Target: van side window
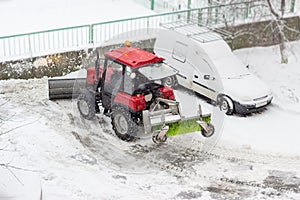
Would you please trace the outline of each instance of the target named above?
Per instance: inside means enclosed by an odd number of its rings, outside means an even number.
[[[175,59],[183,63],[186,61],[186,57],[188,50],[188,45],[178,41],[176,41],[176,42],[173,49],[172,56]]]

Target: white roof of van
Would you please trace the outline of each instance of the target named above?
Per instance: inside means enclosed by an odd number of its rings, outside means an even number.
[[[190,38],[198,41],[204,43],[219,40],[223,40],[223,39],[220,34],[216,33],[213,29],[207,26],[198,26],[198,25],[194,23],[180,22],[176,22],[174,23],[162,24],[161,26],[167,29],[175,31]],[[226,32],[219,29],[218,30],[222,32],[222,34],[228,35],[229,33]]]
[[[245,68],[243,63],[234,55],[231,49],[219,33],[221,30],[221,34],[225,34],[225,36],[230,36],[230,33],[219,29],[215,29],[218,33],[212,27],[200,26],[196,24],[189,23],[183,22],[177,22],[175,23],[163,24],[162,26],[170,31],[175,32],[188,38],[194,41],[209,58],[209,59],[219,73],[220,77],[225,78],[231,77],[235,77],[242,74],[248,73]]]

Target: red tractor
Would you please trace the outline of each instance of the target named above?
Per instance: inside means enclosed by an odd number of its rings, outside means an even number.
[[[130,141],[145,134],[153,134],[152,138],[154,142],[158,143],[166,141],[168,135],[169,136],[191,132],[200,131],[204,137],[210,137],[214,132],[214,127],[210,122],[210,114],[203,116],[201,112],[201,106],[199,115],[191,118],[183,118],[181,115],[179,104],[175,99],[174,90],[164,85],[171,80],[175,80],[176,70],[163,62],[164,59],[146,51],[128,45],[105,53],[104,65],[100,66],[99,57],[98,53],[95,67],[87,68],[86,88],[81,90],[77,104],[80,113],[84,118],[89,119],[94,118],[95,114],[100,112],[100,106],[105,109],[103,113],[111,117],[113,129],[118,137],[123,140]]]

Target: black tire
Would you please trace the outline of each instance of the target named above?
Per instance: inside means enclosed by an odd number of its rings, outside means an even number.
[[[233,101],[228,97],[227,96],[223,96],[219,98],[219,100],[218,104],[220,108],[220,110],[224,112],[224,113],[228,115],[232,115],[234,111]]]
[[[80,113],[83,118],[90,120],[94,118],[95,116],[95,95],[91,92],[85,89],[84,90],[83,89],[78,97],[77,102],[77,106]]]
[[[152,137],[152,141],[157,144],[161,144],[166,142],[168,138],[166,135],[164,136],[162,140],[158,140],[158,133],[155,133]]]
[[[204,128],[201,128],[201,134],[205,137],[210,137],[214,134],[215,130],[214,126],[210,123],[208,123],[208,131],[204,130]]]
[[[113,129],[118,137],[122,140],[126,141],[130,141],[134,140],[137,135],[138,130],[138,126],[133,120],[129,111],[122,107],[114,107],[112,110],[112,125]]]
[[[178,85],[178,82],[176,76],[171,76],[167,77],[162,80],[162,84],[165,86],[166,86],[176,89]]]

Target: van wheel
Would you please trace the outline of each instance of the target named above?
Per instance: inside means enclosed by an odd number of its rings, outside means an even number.
[[[163,79],[162,83],[163,85],[168,87],[175,88],[178,86],[178,82],[176,77],[174,76],[169,76],[171,77],[167,77]]]
[[[225,114],[229,115],[232,115],[234,111],[234,108],[232,100],[228,97],[227,96],[224,96],[220,97],[218,105],[219,105],[221,112],[222,110]]]

